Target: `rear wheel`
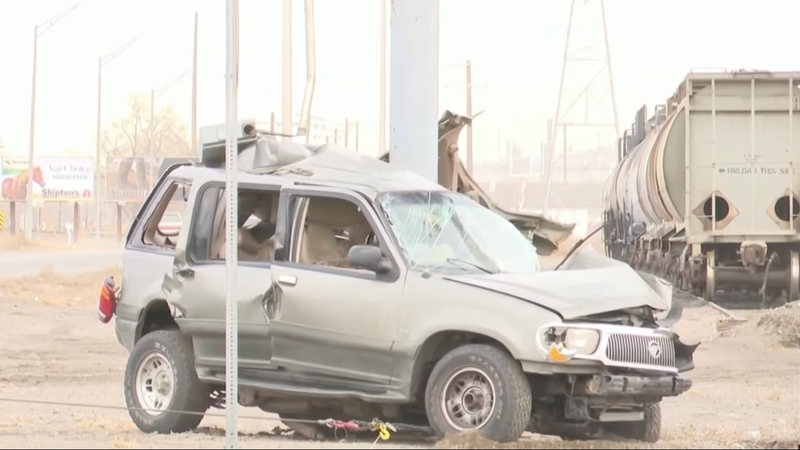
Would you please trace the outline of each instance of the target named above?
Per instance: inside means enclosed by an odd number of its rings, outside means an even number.
[[[434,367],[427,384],[425,404],[429,422],[436,433],[441,436],[468,431],[477,431],[485,437],[498,442],[509,442],[517,440],[523,433],[530,419],[531,411],[531,393],[528,381],[518,362],[505,351],[488,345],[474,344],[460,347],[446,354]]]
[[[194,365],[194,355],[190,339],[177,330],[159,330],[145,335],[135,346],[129,357],[125,376],[124,393],[130,416],[137,427],[142,431],[148,433],[179,433],[193,430],[198,426],[210,404],[210,390],[208,386],[199,381]]]

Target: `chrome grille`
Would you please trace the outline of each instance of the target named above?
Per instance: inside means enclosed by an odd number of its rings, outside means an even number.
[[[652,336],[612,333],[609,337],[605,356],[611,361],[619,363],[663,367],[675,367],[675,352],[674,343],[671,338],[663,336]]]

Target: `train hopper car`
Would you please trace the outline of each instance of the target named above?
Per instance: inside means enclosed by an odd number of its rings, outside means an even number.
[[[661,276],[681,288],[711,300],[719,290],[758,292],[765,296],[800,300],[800,118],[800,72],[740,72],[689,73],[671,98],[648,118],[644,107],[638,112],[632,128],[619,142],[620,162],[608,180],[604,195],[604,233],[607,256],[628,262],[635,268]]]

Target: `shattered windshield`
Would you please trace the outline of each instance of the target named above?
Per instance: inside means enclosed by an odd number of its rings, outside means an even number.
[[[508,221],[464,195],[448,192],[409,192],[405,193],[387,193],[379,198],[380,204],[412,270],[426,270],[443,272],[534,273],[540,270],[539,262],[535,247],[521,232]]]

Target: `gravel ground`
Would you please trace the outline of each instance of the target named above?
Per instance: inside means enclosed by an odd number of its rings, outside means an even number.
[[[68,306],[60,306],[56,301],[38,301],[57,288],[33,277],[25,281],[36,294],[23,298],[0,297],[0,448],[221,448],[224,444],[224,416],[206,417],[198,432],[168,436],[144,435],[135,428],[124,410],[13,402],[8,399],[100,405],[123,408],[122,380],[127,353],[116,342],[112,325],[102,325],[96,319],[94,301],[70,301]],[[695,382],[694,388],[682,396],[663,403],[663,439],[659,448],[794,448],[800,439],[798,408],[800,401],[800,352],[795,348],[784,348],[775,333],[757,325],[764,312],[736,311],[737,316],[749,319],[746,323],[720,333],[715,330],[726,317],[708,306],[687,307],[678,329],[686,338],[704,341],[696,353],[696,369],[688,374]],[[242,448],[370,448],[373,441],[315,442],[271,435],[271,431],[280,424],[274,418],[256,409],[242,409],[239,424]],[[633,448],[641,444],[597,442],[569,442],[527,435],[521,442],[503,448]],[[382,448],[407,448],[411,446],[449,448],[476,448],[487,444],[467,436],[438,443],[390,440],[376,445]]]

